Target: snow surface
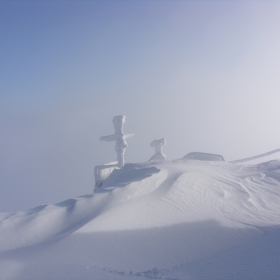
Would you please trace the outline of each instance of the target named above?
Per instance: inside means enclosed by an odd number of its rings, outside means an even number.
[[[280,161],[276,160],[253,165],[239,165],[226,162],[215,162],[192,160],[176,160],[159,163],[151,162],[136,164],[127,164],[121,169],[114,172],[94,194],[64,201],[55,205],[42,205],[24,212],[0,214],[0,280],[65,279],[280,279]]]

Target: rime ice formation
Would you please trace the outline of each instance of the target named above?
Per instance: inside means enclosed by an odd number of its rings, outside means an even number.
[[[96,166],[94,171],[95,181],[95,191],[96,189],[101,187],[103,183],[110,175],[114,170],[123,167],[124,163],[124,152],[128,145],[127,146],[126,138],[134,136],[134,134],[130,134],[126,135],[123,132],[123,125],[125,121],[125,116],[120,115],[113,118],[113,122],[115,130],[115,135],[103,136],[99,139],[102,141],[106,141],[108,142],[115,141],[115,148],[117,155],[117,161],[115,162],[110,163]]]
[[[123,124],[124,126],[126,116],[120,115],[119,116],[115,116],[113,119],[114,128],[115,130],[115,134],[106,136],[103,136],[99,139],[102,141],[106,141],[108,142],[115,141],[115,150],[117,154],[117,158],[119,168],[123,167],[125,161],[124,160],[124,155],[125,151],[128,146],[126,141],[126,137],[127,138],[134,136],[134,134],[129,134],[125,135],[123,132]]]
[[[192,160],[192,159],[196,160],[209,161],[225,161],[223,157],[223,156],[215,154],[206,153],[198,152],[191,152],[184,156],[183,159],[188,159]]]
[[[150,145],[150,146],[155,148],[155,154],[151,157],[149,161],[165,161],[166,157],[162,150],[162,146],[166,144],[166,139],[164,138],[160,138],[162,139],[152,141]]]
[[[95,182],[95,188],[99,188],[101,187],[104,181],[105,180],[106,180],[115,169],[119,169],[119,167],[118,162],[112,162],[107,164],[95,166],[94,172]],[[94,190],[95,191],[97,189],[94,189]]]

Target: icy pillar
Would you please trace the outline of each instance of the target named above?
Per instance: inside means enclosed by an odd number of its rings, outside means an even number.
[[[119,116],[115,116],[113,119],[113,123],[115,131],[115,134],[106,136],[103,136],[99,139],[102,141],[106,141],[108,142],[115,141],[115,150],[117,154],[118,167],[122,168],[125,162],[124,159],[124,155],[125,151],[128,146],[126,140],[128,138],[134,136],[134,134],[129,134],[125,135],[123,131],[123,124],[124,126],[126,116],[120,115]]]
[[[166,144],[166,139],[164,138],[160,138],[162,139],[152,141],[150,145],[150,146],[155,148],[155,154],[148,160],[151,161],[165,161],[166,157],[164,153],[163,154],[162,146]]]

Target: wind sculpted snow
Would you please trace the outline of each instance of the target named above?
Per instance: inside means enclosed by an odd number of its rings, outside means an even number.
[[[270,240],[264,238],[278,229],[280,225],[280,161],[275,161],[254,165],[236,165],[225,162],[215,162],[192,160],[178,160],[159,163],[126,164],[122,169],[114,171],[100,189],[96,189],[93,194],[67,200],[55,205],[42,205],[24,212],[12,213],[1,213],[0,218],[0,279],[58,279],[145,279],[150,278],[161,279],[250,279],[252,272],[256,280],[260,274],[259,261],[252,261],[250,271],[242,270],[237,276],[235,269],[230,266],[229,262],[237,267],[252,260],[252,254],[244,254],[241,248],[255,248],[254,254],[263,253],[264,249],[273,247],[280,255],[280,248],[270,245],[257,247],[254,240]],[[280,279],[280,270],[275,266],[270,279]],[[258,267],[258,273],[254,273],[254,266]],[[266,259],[261,259],[263,265]],[[269,244],[261,241],[257,243]],[[203,273],[201,268],[208,272]]]

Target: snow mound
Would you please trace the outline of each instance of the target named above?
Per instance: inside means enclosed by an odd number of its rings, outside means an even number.
[[[277,232],[280,226],[280,161],[272,161],[255,165],[236,165],[223,161],[198,161],[183,159],[174,161],[127,164],[119,170],[114,170],[110,176],[94,194],[67,200],[55,205],[42,205],[24,212],[0,214],[0,279],[116,279],[166,279],[235,279],[230,262],[237,266],[251,258],[252,254],[240,254],[242,248],[255,248],[254,255],[258,252],[258,247],[254,246],[254,240],[264,240],[265,236]],[[248,279],[249,271],[243,270],[238,279]],[[257,260],[252,262],[252,269],[260,265]],[[279,278],[279,269],[275,265],[274,274]],[[201,272],[201,267],[211,273],[207,275]],[[271,246],[280,254],[280,247]],[[227,272],[226,278],[217,277]],[[224,268],[218,263],[225,264]],[[261,245],[259,250],[265,249]],[[259,272],[254,279],[258,279]]]

